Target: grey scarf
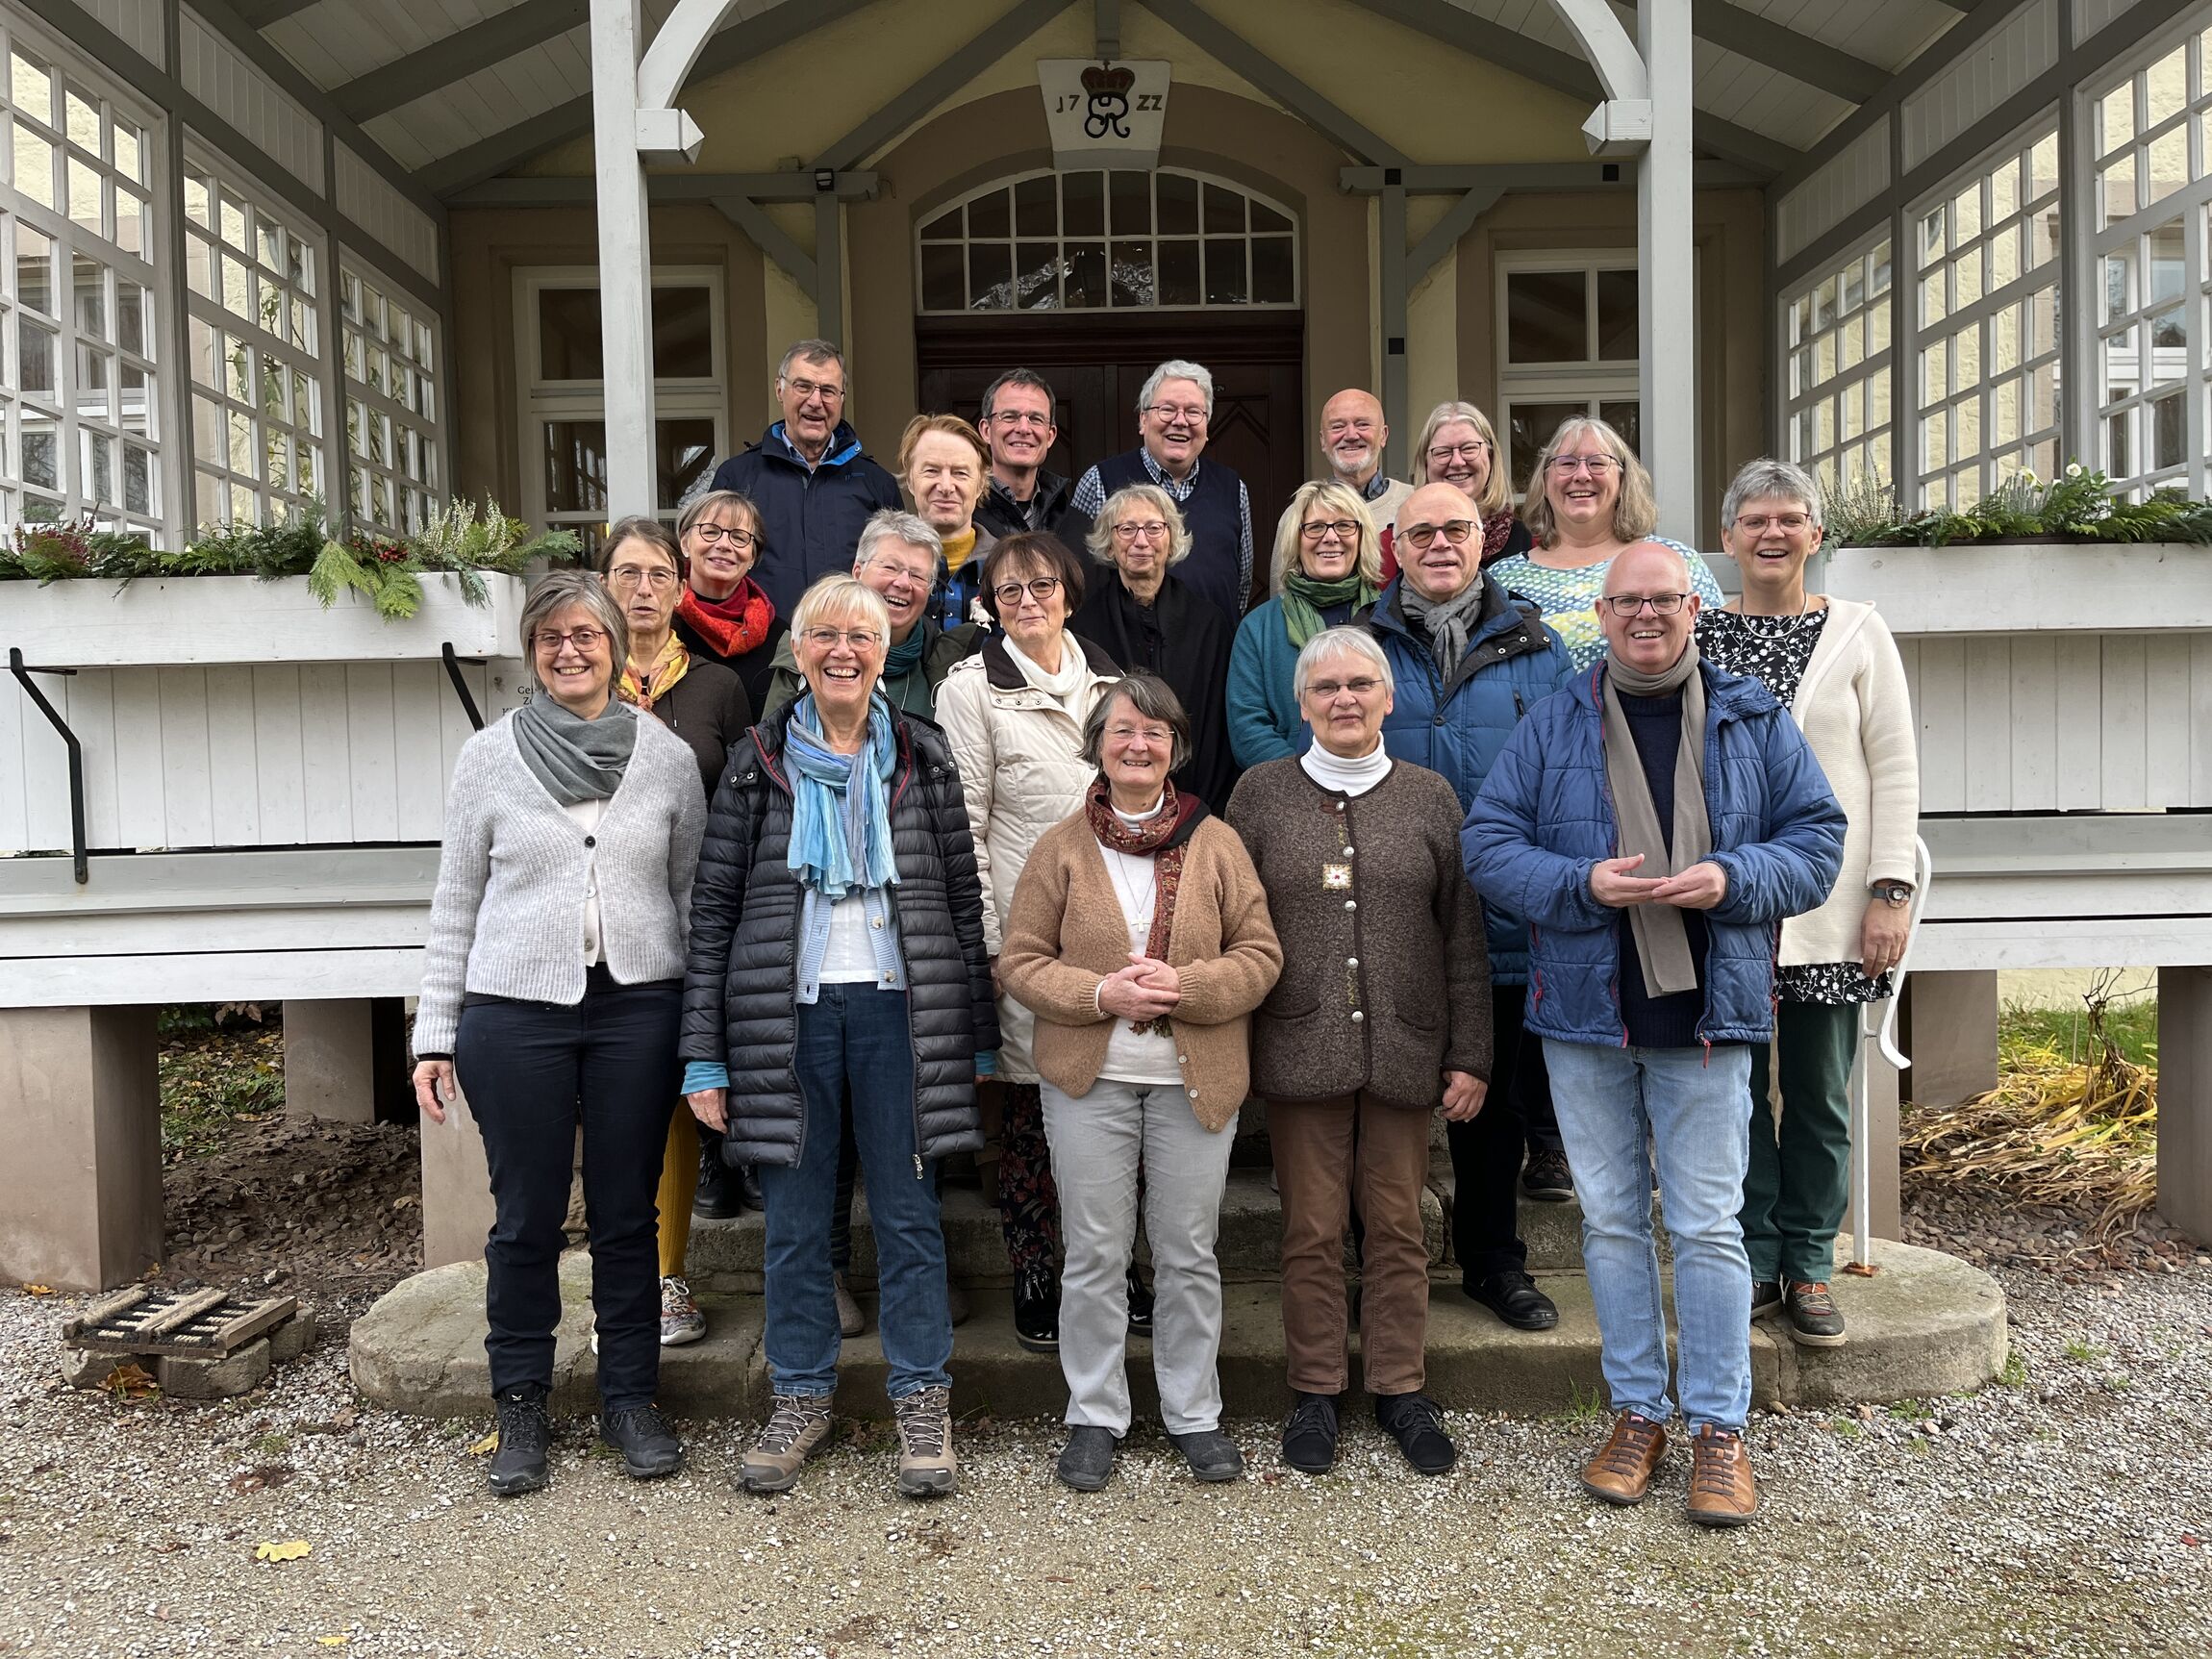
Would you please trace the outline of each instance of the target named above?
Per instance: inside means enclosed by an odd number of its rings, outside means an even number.
[[[637,742],[637,711],[613,696],[595,719],[585,720],[543,693],[517,709],[512,717],[515,744],[526,766],[563,807],[612,796],[619,786]]]
[[[1400,604],[1409,621],[1420,624],[1427,631],[1441,674],[1448,678],[1466,655],[1469,641],[1483,612],[1488,583],[1479,573],[1461,593],[1447,600],[1431,601],[1420,594],[1409,581],[1400,583]]]
[[[1702,753],[1706,707],[1697,645],[1693,637],[1672,667],[1651,675],[1628,666],[1608,651],[1603,678],[1602,744],[1618,825],[1617,856],[1645,855],[1635,873],[1639,879],[1676,874],[1706,858],[1711,850],[1711,832],[1702,782]],[[1680,741],[1675,761],[1672,846],[1664,835],[1620,696],[1663,696],[1679,690],[1683,698]],[[1654,996],[1696,989],[1697,975],[1680,909],[1663,902],[1628,906],[1630,923],[1647,995]]]

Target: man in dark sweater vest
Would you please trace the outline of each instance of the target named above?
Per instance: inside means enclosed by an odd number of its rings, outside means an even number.
[[[1533,924],[1527,1029],[1543,1037],[1560,1127],[1584,1212],[1584,1253],[1615,1426],[1581,1478],[1590,1495],[1614,1505],[1640,1502],[1665,1451],[1672,1406],[1650,1196],[1654,1165],[1673,1250],[1680,1410],[1694,1440],[1687,1515],[1701,1525],[1740,1525],[1755,1517],[1760,1502],[1743,1435],[1750,1395],[1750,1274],[1736,1213],[1748,1165],[1749,1045],[1772,1040],[1772,941],[1779,921],[1823,901],[1841,867],[1843,816],[1796,724],[1761,685],[1700,662],[1693,633],[1698,603],[1681,552],[1641,541],[1614,559],[1596,609],[1608,654],[1523,719],[1490,770],[1461,838],[1470,879],[1483,899]]]
[[[1242,478],[1219,461],[1200,462],[1207,443],[1215,389],[1210,371],[1195,363],[1170,359],[1149,375],[1138,399],[1141,444],[1136,450],[1099,462],[1086,471],[1076,486],[1068,517],[1058,533],[1071,547],[1082,548],[1105,499],[1126,485],[1150,483],[1166,490],[1178,505],[1193,540],[1192,553],[1177,566],[1176,575],[1185,585],[1219,607],[1234,626],[1250,605],[1254,561],[1250,499]]]

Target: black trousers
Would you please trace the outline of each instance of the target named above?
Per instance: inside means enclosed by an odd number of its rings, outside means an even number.
[[[1500,1271],[1524,1266],[1527,1249],[1519,1235],[1517,1184],[1528,1145],[1544,1144],[1537,1118],[1555,1146],[1558,1137],[1541,1042],[1527,1037],[1523,1024],[1525,988],[1521,986],[1494,987],[1494,1063],[1483,1110],[1472,1120],[1447,1123],[1447,1139],[1454,1170],[1453,1246],[1465,1280],[1470,1284]]]
[[[560,1303],[558,1276],[577,1126],[583,1129],[582,1171],[592,1262],[599,1391],[605,1410],[650,1403],[656,1391],[660,1349],[656,1190],[682,1072],[676,1056],[682,982],[617,985],[602,967],[590,969],[582,1001],[565,1006],[470,994],[465,1001],[456,1039],[455,1070],[485,1144],[496,1214],[487,1245],[490,1380],[495,1394],[522,1385],[550,1386]]]

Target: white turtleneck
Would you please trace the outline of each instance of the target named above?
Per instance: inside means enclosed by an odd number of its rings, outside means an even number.
[[[1318,742],[1311,743],[1300,758],[1300,766],[1320,787],[1357,797],[1379,784],[1391,769],[1392,760],[1378,736],[1373,749],[1365,757],[1349,760],[1336,756]]]
[[[1136,1033],[1127,1019],[1115,1018],[1098,1076],[1106,1080],[1157,1085],[1180,1085],[1181,1077],[1173,1037],[1156,1033]],[[1100,842],[1099,849],[1122,911],[1132,952],[1143,954],[1147,947],[1156,907],[1157,872],[1153,856],[1125,854]],[[1165,791],[1144,813],[1132,815],[1112,807],[1116,819],[1134,832],[1164,811]]]

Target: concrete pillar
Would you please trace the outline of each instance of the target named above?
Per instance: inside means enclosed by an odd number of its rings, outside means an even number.
[[[163,1226],[154,1008],[76,1006],[38,1009],[0,1009],[0,1279],[75,1290],[106,1290],[138,1277],[162,1260]]]
[[[2189,1233],[2199,1244],[2212,1244],[2212,968],[2161,968],[2158,977],[2158,1210],[2168,1221]]]
[[[314,1119],[353,1123],[370,1123],[376,1117],[376,1061],[371,1002],[367,999],[287,1000],[284,1005],[284,1061],[286,1116],[290,1119]]]
[[[481,1259],[493,1216],[486,1154],[474,1117],[458,1093],[441,1125],[424,1118],[420,1125],[424,1268]]]
[[[1921,1104],[1956,1104],[1996,1088],[1998,1080],[1998,990],[1996,970],[1913,973],[1908,980],[1901,1018],[1902,1046],[1914,1062],[1902,1084],[1905,1096]]]

